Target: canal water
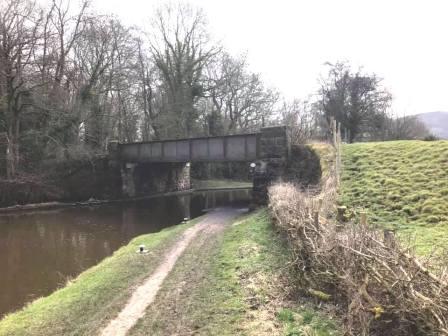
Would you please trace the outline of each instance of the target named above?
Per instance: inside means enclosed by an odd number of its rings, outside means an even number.
[[[194,218],[203,214],[205,210],[215,207],[234,205],[240,206],[248,203],[251,196],[250,188],[235,190],[205,191],[172,196],[157,197],[139,201],[115,203],[93,206],[77,207],[0,215],[0,318],[5,314],[20,308],[36,298],[48,295],[56,289],[65,285],[67,281],[111,254],[120,247],[128,243],[134,237],[142,234],[157,232],[164,228],[180,223],[185,217]]]

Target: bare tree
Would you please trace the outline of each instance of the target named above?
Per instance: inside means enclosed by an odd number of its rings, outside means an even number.
[[[106,119],[105,138],[111,137],[115,128],[119,141],[131,142],[137,140],[138,136],[138,120],[140,117],[140,105],[136,96],[139,88],[139,42],[134,35],[133,29],[125,27],[117,20],[112,20],[111,25],[114,43],[113,45],[114,51],[112,56],[111,67],[109,73],[109,82],[105,83],[107,90],[105,96],[111,100],[111,105],[105,109]]]
[[[388,121],[387,126],[385,130],[385,140],[403,140],[422,139],[430,135],[430,133],[426,126],[415,116],[407,116],[397,117],[395,116]]]
[[[53,0],[53,7],[56,15],[52,16],[53,25],[57,31],[58,45],[58,49],[56,55],[56,65],[54,73],[54,86],[60,86],[64,77],[66,74],[66,70],[67,58],[78,38],[83,34],[85,26],[85,13],[88,6],[88,1],[84,0],[78,13],[74,18],[69,15],[69,3],[67,2]]]
[[[140,125],[141,134],[144,141],[153,138],[159,139],[161,135],[160,128],[161,126],[158,120],[162,109],[162,102],[161,91],[157,85],[157,70],[148,52],[146,52],[142,39],[137,39],[138,56],[137,69],[137,76],[139,83],[139,87],[138,91],[141,109],[143,113],[142,119]]]
[[[104,113],[102,100],[108,90],[107,85],[109,82],[109,74],[116,49],[113,31],[114,21],[106,17],[97,17],[89,19],[82,37],[77,42],[74,47],[75,55],[75,63],[79,73],[79,85],[76,100],[76,114],[75,123],[76,129],[82,123],[85,127],[84,141],[93,148],[101,148],[103,136]]]
[[[203,89],[202,84],[204,68],[213,56],[217,53],[218,49],[210,44],[206,28],[206,21],[202,12],[187,5],[165,5],[158,10],[153,24],[156,34],[150,42],[154,62],[160,73],[160,77],[164,92],[166,105],[164,111],[166,122],[164,126],[171,136],[191,136],[194,132],[195,124],[199,116],[195,104],[202,94]]]
[[[234,58],[224,52],[220,58],[209,67],[209,86],[207,95],[213,104],[210,110],[209,120],[215,121],[220,117],[223,124],[223,132],[227,134],[236,132],[238,130],[249,130],[257,128],[264,125],[272,114],[274,110],[275,105],[278,100],[278,93],[265,87],[260,75],[252,73],[247,69],[247,63],[245,57]]]
[[[35,82],[36,68],[33,56],[40,43],[42,23],[42,16],[35,8],[35,4],[25,0],[8,0],[0,4],[0,110],[2,125],[0,125],[7,141],[6,152],[6,174],[9,179],[16,176],[20,158],[19,142],[22,117],[23,113],[31,103],[33,87],[40,84]]]
[[[81,37],[87,22],[88,1],[83,1],[78,8],[71,8],[69,1],[53,0],[49,8],[44,15],[43,41],[39,52],[35,57],[41,73],[42,86],[38,93],[41,109],[40,135],[44,145],[49,147],[49,152],[54,152],[60,149],[66,149],[67,145],[76,140],[77,132],[73,130],[78,127],[74,106],[79,76],[75,68],[75,57],[74,46]],[[75,15],[70,14],[75,11]]]
[[[294,144],[303,144],[316,136],[318,132],[318,114],[316,113],[314,105],[308,100],[303,101],[296,99],[289,102],[285,100],[279,109],[279,112],[282,124],[287,125],[290,132],[291,142]]]

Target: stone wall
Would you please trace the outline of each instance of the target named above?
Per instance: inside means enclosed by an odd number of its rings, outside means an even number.
[[[269,127],[261,129],[258,141],[258,155],[259,159],[256,163],[253,180],[253,193],[254,203],[259,204],[265,204],[267,201],[267,189],[270,183],[281,178],[284,174],[291,151],[290,141],[288,135],[287,129],[284,125],[277,127]]]

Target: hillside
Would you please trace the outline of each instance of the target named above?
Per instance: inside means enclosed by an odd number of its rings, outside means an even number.
[[[417,118],[424,123],[429,130],[435,135],[443,139],[448,139],[448,112],[429,112],[427,113],[417,114]]]
[[[342,193],[340,199],[341,203],[355,209],[368,208],[370,221],[382,227],[397,229],[401,236],[411,237],[415,234],[416,243],[419,252],[427,252],[434,246],[438,244],[448,244],[448,141],[425,142],[421,141],[395,141],[391,142],[363,143],[345,145],[343,149],[343,172]]]

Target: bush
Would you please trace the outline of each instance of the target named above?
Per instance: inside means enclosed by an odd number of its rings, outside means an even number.
[[[293,251],[295,264],[299,272],[299,282],[304,292],[311,293],[319,292],[325,294],[341,307],[348,335],[448,335],[448,275],[445,271],[446,258],[438,262],[427,258],[424,262],[401,246],[390,231],[376,231],[368,226],[354,223],[338,223],[334,220],[335,204],[337,190],[334,175],[323,181],[320,195],[312,195],[290,183],[276,184],[269,189],[270,208],[274,221],[279,228],[286,232]],[[317,222],[313,211],[320,207],[320,216]]]
[[[441,140],[438,137],[432,134],[425,136],[423,140],[426,141],[436,141]]]
[[[62,190],[49,181],[39,176],[23,174],[11,180],[0,179],[0,206],[2,207],[16,205],[32,204],[52,201],[59,198],[63,194]]]

